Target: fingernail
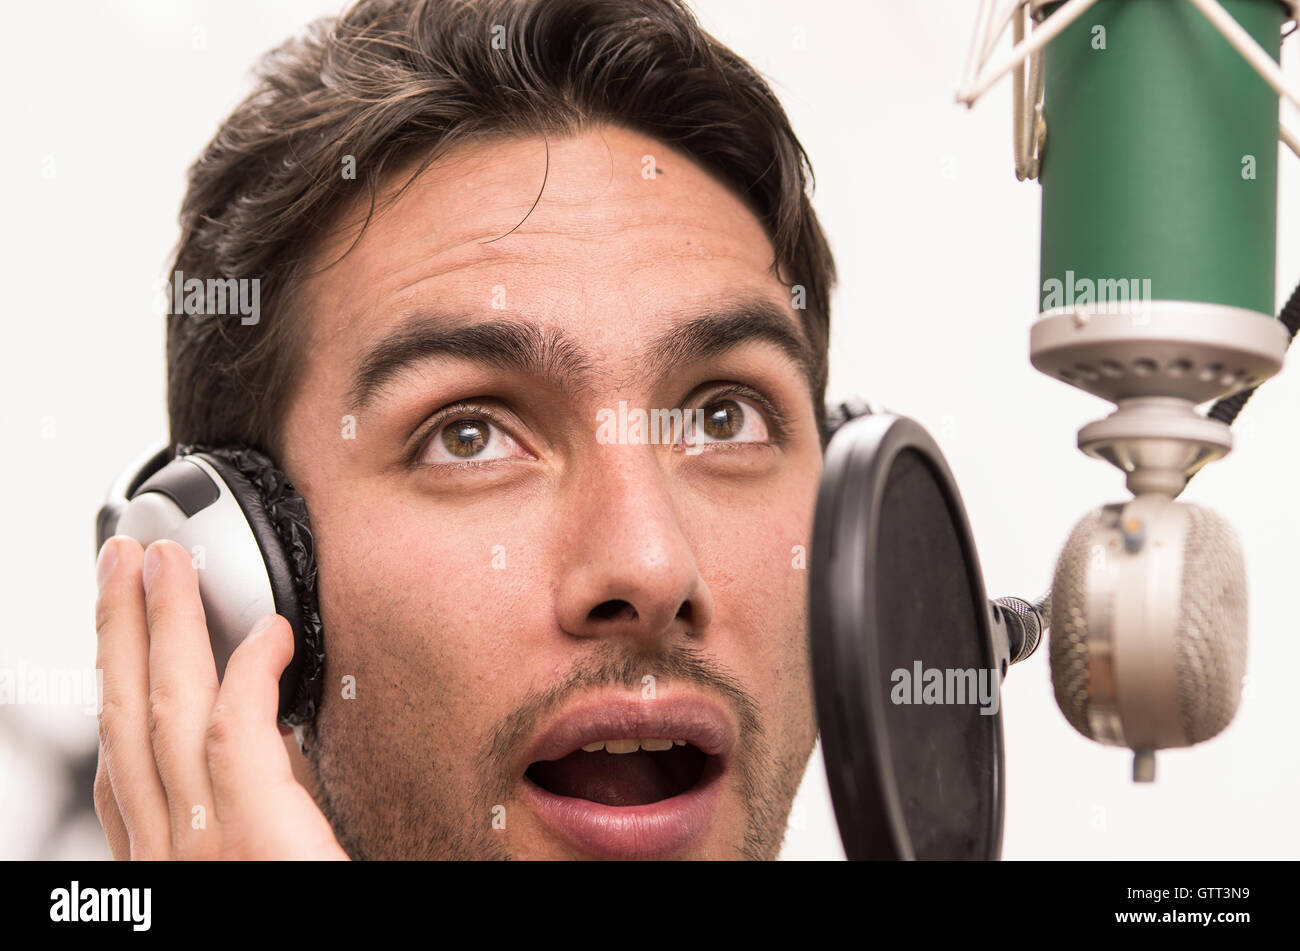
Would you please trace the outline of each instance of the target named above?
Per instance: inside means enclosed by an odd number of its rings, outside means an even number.
[[[276,614],[269,614],[259,619],[252,627],[249,632],[248,637],[251,638],[263,632],[270,626],[277,616]]]
[[[109,538],[101,549],[97,562],[97,584],[101,589],[113,570],[119,559],[118,547],[115,539]]]
[[[153,580],[161,566],[161,557],[157,549],[158,542],[154,542],[146,549],[143,566],[143,584],[146,595]]]

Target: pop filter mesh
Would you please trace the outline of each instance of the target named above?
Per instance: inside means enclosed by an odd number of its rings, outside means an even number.
[[[991,816],[995,809],[998,715],[980,713],[980,681],[996,702],[1001,679],[992,669],[991,649],[975,620],[985,607],[976,605],[971,586],[972,570],[953,525],[956,516],[925,457],[907,448],[899,453],[889,471],[880,515],[876,564],[867,567],[875,576],[879,690],[885,701],[888,743],[903,813],[916,858],[985,858],[995,846]],[[944,703],[896,703],[900,689],[895,671],[906,671],[907,699],[914,700],[925,684],[915,684],[917,661],[923,672],[937,670],[943,675]],[[967,694],[959,704],[949,686]]]

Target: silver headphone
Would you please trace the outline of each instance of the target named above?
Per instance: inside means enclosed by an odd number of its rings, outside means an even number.
[[[97,549],[114,534],[128,535],[144,545],[165,537],[190,550],[195,565],[218,677],[223,677],[230,656],[257,619],[273,612],[289,620],[295,639],[294,656],[280,680],[279,721],[288,726],[311,720],[320,702],[324,649],[317,599],[314,548],[305,502],[282,472],[265,455],[244,447],[179,446],[174,458],[165,445],[134,461],[114,483],[96,517]]]

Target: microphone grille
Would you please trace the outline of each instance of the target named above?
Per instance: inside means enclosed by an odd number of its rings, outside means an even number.
[[[1197,743],[1217,735],[1232,721],[1239,704],[1247,650],[1247,597],[1244,558],[1238,537],[1228,522],[1215,512],[1189,504],[1181,596],[1181,610],[1176,633],[1178,697],[1182,722],[1190,743]]]
[[[1182,545],[1183,559],[1173,648],[1179,721],[1189,746],[1214,737],[1229,724],[1238,709],[1246,660],[1247,630],[1247,598],[1244,558],[1239,540],[1229,523],[1215,512],[1192,504],[1178,503],[1187,513],[1184,534],[1168,542]],[[1090,715],[1089,642],[1088,615],[1089,567],[1102,538],[1102,508],[1085,514],[1073,530],[1060,555],[1054,577],[1050,610],[1049,659],[1056,702],[1069,723],[1084,736],[1097,740]]]
[[[1088,714],[1089,704],[1087,600],[1089,563],[1092,541],[1097,531],[1102,509],[1096,509],[1084,516],[1076,525],[1061,552],[1055,572],[1050,603],[1049,663],[1057,703],[1069,723],[1086,738],[1095,739]]]

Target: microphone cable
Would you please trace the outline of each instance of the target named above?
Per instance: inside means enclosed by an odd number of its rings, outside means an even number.
[[[1235,419],[1259,387],[1258,385],[1217,401],[1209,411],[1207,417],[1231,425]],[[1290,333],[1288,350],[1300,328],[1300,286],[1298,284],[1278,317]]]

